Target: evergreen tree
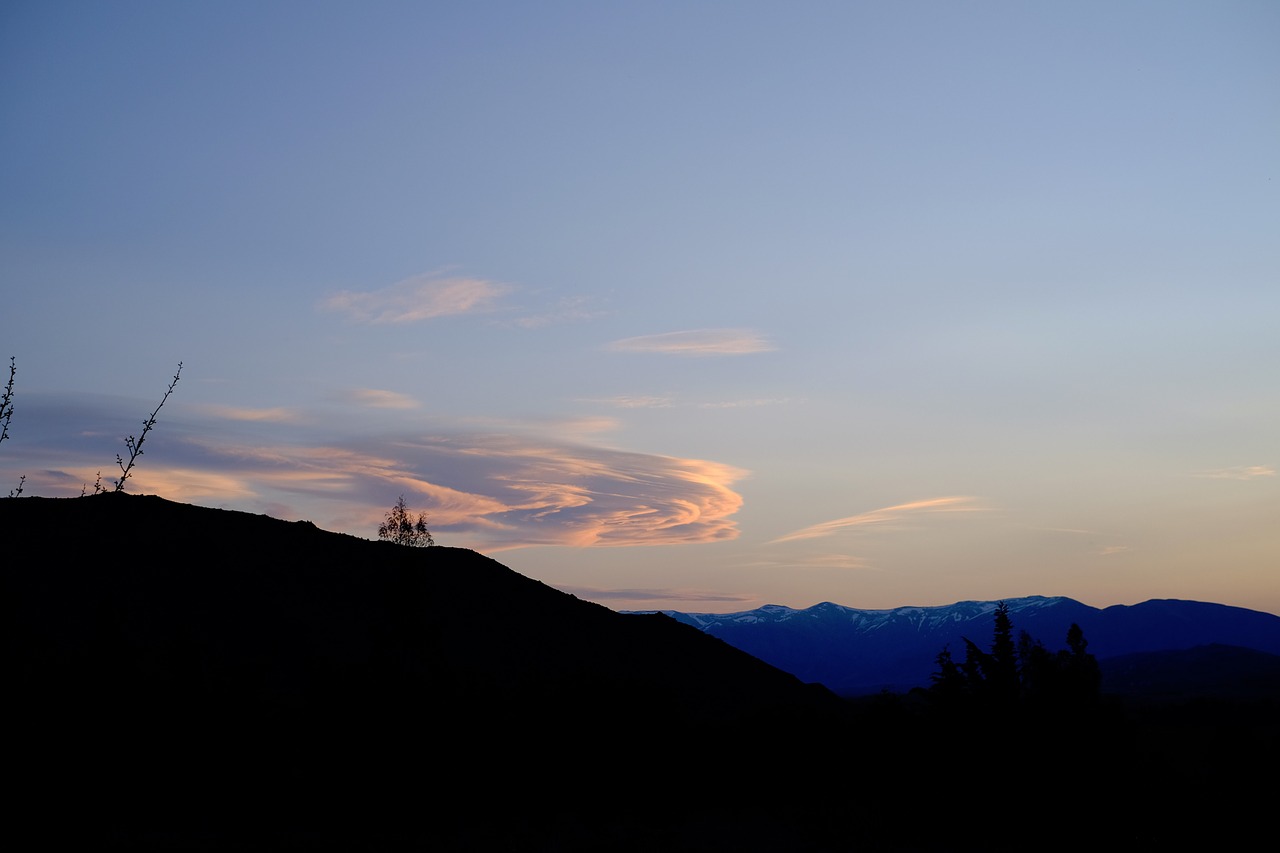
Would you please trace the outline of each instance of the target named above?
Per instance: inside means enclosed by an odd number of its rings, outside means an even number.
[[[1097,699],[1100,693],[1101,673],[1095,657],[1087,652],[1088,643],[1079,624],[1073,623],[1068,630],[1067,637],[1068,650],[1059,654],[1063,665],[1065,686],[1072,701],[1079,703],[1091,702]]]
[[[1011,702],[1016,699],[1019,691],[1019,678],[1017,652],[1013,637],[1013,629],[1006,602],[1000,601],[995,612],[994,633],[987,681],[994,698],[1002,702]]]
[[[931,675],[931,690],[936,697],[948,702],[956,700],[967,692],[968,684],[966,677],[960,666],[955,661],[948,647],[944,647],[935,660],[938,669]]]

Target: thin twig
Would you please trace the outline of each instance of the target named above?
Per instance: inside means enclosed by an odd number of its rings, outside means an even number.
[[[148,433],[155,425],[158,413],[173,391],[179,380],[180,373],[183,365],[179,362],[178,367],[167,390],[159,403],[148,419],[143,425],[143,430],[136,440],[134,436],[130,435],[125,439],[126,447],[130,455],[127,462],[117,453],[117,463],[122,472],[121,477],[115,481],[115,492],[123,492],[125,482],[128,478],[138,456],[142,455],[142,446]]]
[[[13,389],[16,372],[16,357],[10,357],[10,375],[2,396],[0,396],[0,441],[9,438],[8,429],[13,413]]]

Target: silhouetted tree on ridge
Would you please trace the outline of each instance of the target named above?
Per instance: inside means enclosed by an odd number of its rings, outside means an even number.
[[[403,545],[418,547],[434,546],[434,539],[427,526],[425,514],[419,514],[416,520],[412,518],[407,508],[403,494],[394,506],[387,514],[386,518],[380,525],[378,531],[379,539]]]

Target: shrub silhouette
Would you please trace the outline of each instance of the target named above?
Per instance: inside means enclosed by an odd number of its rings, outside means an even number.
[[[13,389],[16,373],[16,357],[11,357],[9,370],[10,375],[0,400],[0,443],[9,438],[8,428],[13,414]]]
[[[16,373],[16,357],[11,356],[9,370],[10,374],[2,395],[0,395],[0,443],[9,438],[8,428],[13,414],[13,389]],[[25,474],[20,476],[17,487],[9,492],[9,497],[17,497],[21,495],[26,478]]]
[[[434,546],[434,540],[427,527],[425,514],[419,514],[416,520],[411,518],[402,494],[394,506],[387,514],[386,518],[380,525],[378,531],[379,539],[393,542],[397,544],[418,547]]]
[[[143,423],[143,429],[137,437],[130,435],[125,438],[128,460],[118,453],[116,457],[117,464],[121,471],[121,476],[114,481],[114,492],[123,492],[125,484],[131,474],[137,458],[143,454],[142,446],[147,436],[156,423],[158,413],[174,390],[179,379],[183,363],[179,361],[177,369],[167,390],[159,403]],[[13,390],[16,373],[16,357],[10,357],[9,377],[0,397],[0,443],[10,438],[9,427],[14,412],[13,399],[14,394]],[[22,494],[26,475],[22,475],[19,479],[18,486],[9,492],[9,497],[17,497]],[[108,491],[102,484],[100,470],[93,490],[95,494]],[[82,488],[81,497],[87,493],[87,485]]]
[[[117,454],[116,460],[122,474],[115,482],[114,492],[123,492],[125,483],[130,475],[137,459],[142,453],[142,447],[147,435],[155,425],[158,413],[173,391],[178,381],[183,364],[179,361],[177,369],[168,388],[160,402],[143,424],[143,428],[136,440],[133,435],[129,435],[125,440],[126,445],[129,455],[127,462],[121,455]]]

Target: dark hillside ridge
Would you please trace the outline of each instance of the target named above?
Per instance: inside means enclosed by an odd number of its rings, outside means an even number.
[[[156,497],[110,494],[73,499],[21,499],[0,501],[0,521],[6,532],[5,586],[14,612],[7,625],[31,666],[44,658],[75,666],[104,653],[104,641],[138,664],[187,679],[186,663],[199,668],[203,678],[239,678],[265,697],[302,698],[343,672],[365,669],[371,662],[398,670],[397,676],[457,679],[482,692],[513,696],[549,683],[598,685],[624,691],[643,689],[666,695],[682,715],[714,718],[815,699],[816,692],[787,674],[664,616],[636,621],[523,576],[473,551],[448,547],[410,548],[323,531],[307,522],[290,523],[258,515],[179,504]]]
[[[550,819],[546,801],[588,802],[618,788],[633,772],[608,756],[700,748],[767,720],[837,712],[836,697],[666,616],[634,619],[547,587],[468,549],[412,548],[323,531],[310,524],[115,493],[68,499],[0,499],[6,694],[20,743],[9,769],[25,793],[12,810],[30,819],[42,838],[166,846],[199,828],[221,843],[266,832],[378,841],[381,846],[436,844]],[[644,796],[633,792],[629,808],[644,809]],[[490,812],[499,805],[509,814],[496,824]]]

